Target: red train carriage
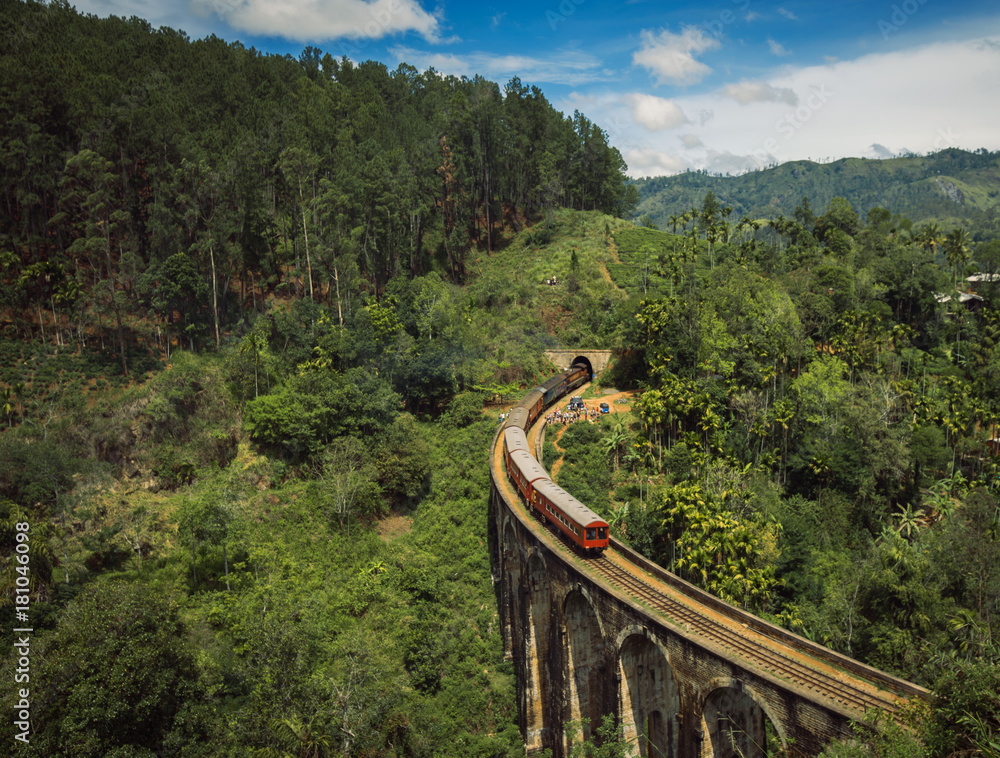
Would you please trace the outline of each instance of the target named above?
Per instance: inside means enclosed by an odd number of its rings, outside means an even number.
[[[517,406],[526,409],[527,415],[524,427],[526,429],[542,411],[546,405],[544,399],[544,392],[539,388],[535,388],[525,395]]]
[[[522,429],[516,426],[510,426],[504,429],[504,456],[508,469],[511,465],[510,456],[512,452],[519,450],[531,454],[526,434]]]
[[[530,424],[529,419],[529,409],[521,404],[516,405],[518,406],[513,407],[504,424],[504,430],[515,428],[525,432]]]
[[[531,453],[526,434],[527,430],[544,409],[559,398],[588,381],[591,377],[585,366],[577,364],[528,392],[512,410],[503,427],[504,441],[504,457],[509,477],[531,510],[550,523],[584,552],[599,552],[607,548],[609,541],[609,528],[607,522],[555,484]]]
[[[590,377],[587,367],[581,364],[576,364],[562,373],[552,377],[541,385],[531,390],[522,400],[518,406],[528,408],[528,421],[525,428],[533,422],[543,410],[563,395],[588,381]]]
[[[504,428],[516,426],[526,431],[544,409],[564,394],[586,382],[590,377],[586,367],[581,364],[573,367],[551,378],[541,385],[529,391],[512,410],[510,416],[504,424]]]
[[[609,541],[609,525],[594,512],[550,480],[537,480],[530,488],[529,501],[530,507],[538,512],[572,542],[586,552],[600,552],[607,548]]]
[[[525,450],[514,450],[508,457],[508,476],[526,502],[530,503],[533,496],[535,486],[540,482],[551,482],[548,474],[538,461]]]

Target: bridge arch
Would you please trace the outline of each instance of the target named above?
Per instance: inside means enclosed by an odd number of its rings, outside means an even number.
[[[507,517],[503,521],[501,529],[502,559],[500,569],[500,580],[503,584],[501,596],[506,600],[503,617],[504,635],[504,655],[507,660],[520,658],[522,654],[520,648],[520,637],[514,633],[515,619],[519,618],[521,613],[520,602],[522,595],[520,591],[522,559],[515,527],[511,518]]]
[[[702,736],[700,758],[762,758],[768,754],[767,735],[768,722],[778,736],[783,748],[787,747],[787,740],[781,728],[781,720],[774,717],[765,701],[749,686],[740,680],[727,677],[712,680],[705,689],[706,695],[700,709],[701,715],[700,731]]]
[[[678,715],[680,708],[679,692],[667,652],[660,641],[643,628],[629,627],[619,635],[618,653],[619,697],[623,735],[626,741],[632,745],[632,754],[644,758],[674,757],[678,755]]]
[[[564,674],[567,690],[564,723],[581,722],[581,727],[576,737],[581,740],[588,740],[600,725],[603,715],[601,704],[605,700],[603,689],[607,679],[602,626],[589,592],[578,584],[566,596],[563,606],[563,617],[565,625],[564,648],[566,670]],[[564,754],[569,754],[571,746],[568,735],[564,733]]]
[[[530,749],[541,749],[548,743],[549,713],[550,674],[547,663],[550,659],[550,636],[551,598],[550,583],[545,560],[541,552],[535,547],[529,551],[526,562],[527,566],[525,600],[527,604],[526,671],[531,686],[526,688],[524,706],[526,729],[526,746]]]
[[[647,574],[670,609],[654,609],[632,602],[627,591],[597,562],[580,565],[531,515],[504,476],[501,429],[497,431],[490,460],[491,508],[497,516],[490,526],[490,549],[500,609],[511,617],[501,623],[518,672],[518,720],[529,756],[547,748],[557,758],[567,755],[563,731],[570,695],[585,688],[570,682],[575,652],[567,649],[567,618],[580,617],[581,639],[592,637],[595,623],[601,640],[598,658],[603,664],[600,712],[617,714],[643,742],[635,741],[635,753],[699,757],[715,754],[720,728],[730,725],[728,707],[742,701],[749,715],[749,734],[756,730],[804,755],[817,755],[830,740],[852,737],[852,726],[872,701],[893,715],[907,699],[928,697],[926,690],[865,666],[783,630],[700,591],[613,540],[613,551]],[[742,626],[764,651],[762,655],[730,651],[728,624],[711,621],[719,614]],[[771,674],[772,653],[790,649],[807,653],[817,660]],[[642,680],[652,671],[668,685],[648,696]],[[692,610],[672,610],[674,593],[684,595]],[[702,631],[687,623],[693,611],[704,625]],[[585,711],[587,700],[575,695],[577,712]],[[582,354],[565,350],[567,363]]]

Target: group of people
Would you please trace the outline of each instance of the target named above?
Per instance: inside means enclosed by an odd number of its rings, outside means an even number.
[[[546,425],[561,424],[567,425],[574,422],[581,421],[588,421],[592,424],[600,415],[598,409],[594,408],[590,408],[585,405],[582,409],[574,410],[567,409],[563,410],[558,409],[546,416]]]

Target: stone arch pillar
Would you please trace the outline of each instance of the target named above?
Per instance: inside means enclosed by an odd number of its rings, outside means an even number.
[[[526,615],[523,671],[525,675],[524,700],[525,745],[528,750],[537,750],[547,746],[550,726],[548,722],[550,691],[550,678],[547,664],[550,659],[550,623],[552,610],[550,584],[545,562],[539,551],[533,550],[528,557],[525,577],[526,603]]]
[[[588,740],[601,723],[604,687],[607,680],[602,628],[588,591],[578,586],[567,595],[564,605],[565,633],[564,640],[565,659],[566,706],[563,718],[564,725],[573,722],[581,722],[581,728],[575,735],[577,740]],[[569,754],[570,744],[564,726],[564,753]]]
[[[521,641],[516,631],[515,619],[520,618],[521,582],[521,555],[513,522],[508,518],[501,527],[500,566],[501,573],[500,580],[503,584],[501,595],[504,601],[502,609],[502,635],[504,647],[504,656],[507,661],[522,657],[520,646]]]
[[[632,745],[632,755],[648,758],[675,757],[678,753],[679,730],[678,726],[679,694],[666,651],[645,629],[626,629],[619,637],[619,663],[621,719],[625,739]]]
[[[787,741],[779,726],[779,722],[772,718],[764,704],[754,691],[738,679],[725,678],[713,681],[707,689],[708,694],[703,705],[700,728],[702,737],[700,758],[764,758],[767,754],[767,736],[766,723],[770,722],[785,746]]]

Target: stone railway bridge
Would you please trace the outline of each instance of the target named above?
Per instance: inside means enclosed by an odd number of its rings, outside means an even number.
[[[789,755],[815,755],[832,739],[850,737],[852,721],[861,719],[869,706],[895,713],[910,699],[927,697],[927,691],[856,662],[737,609],[696,588],[645,559],[615,540],[602,558],[582,558],[527,511],[506,476],[502,455],[502,435],[497,433],[490,460],[491,483],[489,541],[506,657],[514,662],[518,676],[519,723],[529,755],[548,748],[556,758],[568,755],[567,723],[587,719],[581,736],[588,737],[606,714],[613,714],[621,723],[634,755],[685,758],[727,758],[738,756],[764,756],[769,733]],[[528,434],[539,458],[542,430],[537,427]]]

